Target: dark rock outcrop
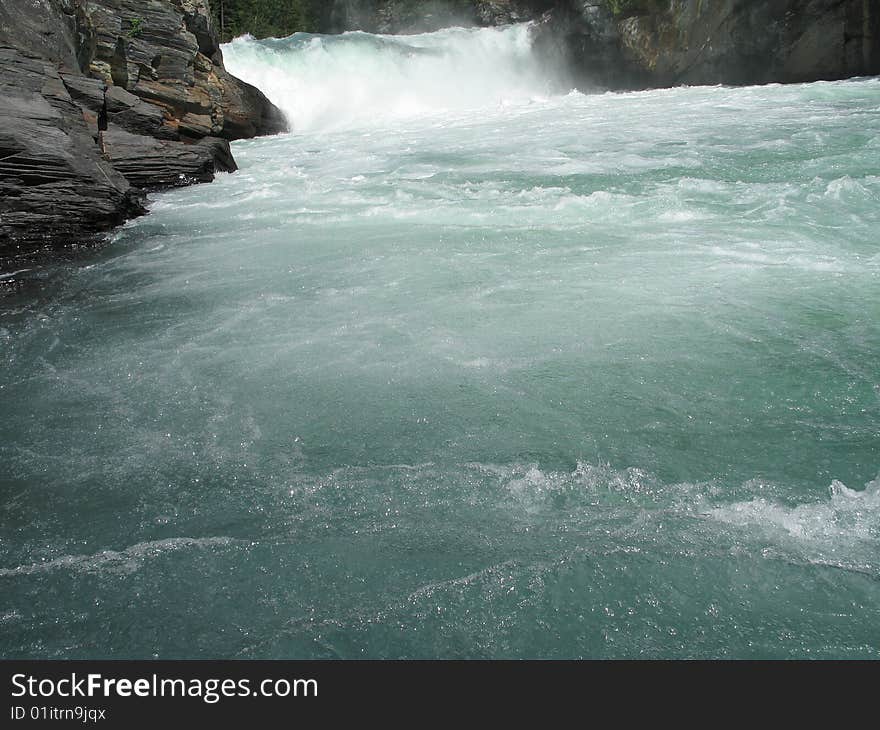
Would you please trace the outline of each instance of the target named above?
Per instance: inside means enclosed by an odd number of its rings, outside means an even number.
[[[140,196],[101,154],[96,142],[97,129],[73,100],[55,64],[44,59],[26,55],[17,49],[0,47],[0,199],[0,255],[5,257],[37,248],[57,240],[79,240],[93,231],[107,229],[143,211]]]
[[[90,76],[101,79],[110,87],[118,87],[164,112],[163,129],[156,135],[164,139],[198,139],[209,135],[230,140],[286,131],[286,123],[280,112],[258,90],[228,74],[223,67],[219,39],[212,26],[210,11],[205,0],[87,0],[83,6],[87,24],[93,36],[93,50],[88,68]],[[133,133],[137,130],[119,120],[122,126]]]
[[[132,184],[141,189],[152,190],[212,181],[216,172],[234,172],[237,168],[226,141],[216,137],[206,137],[192,144],[184,144],[130,133],[112,123],[103,137],[106,154],[112,161],[114,168]]]
[[[670,3],[640,3],[641,9],[615,19],[622,56],[643,73],[645,81],[652,86],[680,84],[748,84],[801,82],[880,74],[880,4],[873,0],[724,0],[709,3],[696,0],[676,0]]]
[[[211,180],[216,172],[236,170],[228,142],[232,140],[287,131],[283,115],[260,91],[226,73],[207,0],[0,0],[0,267],[35,248],[81,242],[144,211],[142,191]]]

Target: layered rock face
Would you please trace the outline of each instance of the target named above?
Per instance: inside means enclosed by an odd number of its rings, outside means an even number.
[[[107,229],[143,211],[140,195],[100,152],[96,142],[98,116],[87,117],[73,100],[56,65],[42,58],[27,55],[15,49],[0,47],[0,198],[0,268],[4,258],[13,256],[15,252],[53,241],[76,241],[92,231]]]
[[[126,90],[136,98],[120,96],[113,99],[118,111],[108,110],[110,123],[116,123],[134,133],[144,133],[164,139],[193,139],[215,136],[230,140],[277,132],[286,128],[282,115],[258,90],[233,77],[225,71],[217,35],[212,25],[210,11],[205,0],[85,0],[83,8],[92,51],[87,75],[102,80],[107,86]],[[150,114],[144,103],[161,113],[161,119]]]
[[[228,141],[287,131],[283,115],[256,89],[229,75],[224,69],[218,39],[204,0],[0,0],[0,258],[6,259],[38,247],[78,242],[144,211],[142,191],[211,180],[216,172],[236,169]]]

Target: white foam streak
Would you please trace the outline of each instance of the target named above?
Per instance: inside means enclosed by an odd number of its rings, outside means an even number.
[[[836,480],[829,486],[829,499],[821,502],[789,506],[764,498],[757,498],[715,508],[708,513],[717,520],[752,532],[759,531],[766,539],[790,553],[788,559],[799,558],[811,563],[876,575],[880,567],[878,560],[880,540],[880,478],[868,483],[863,491],[852,490]],[[773,550],[764,550],[768,557],[773,557]]]
[[[67,555],[57,558],[11,568],[0,568],[0,578],[26,576],[62,570],[83,573],[98,573],[105,572],[121,574],[129,574],[138,570],[147,559],[169,552],[192,548],[202,548],[223,547],[235,542],[229,537],[194,538],[178,537],[135,544],[121,551],[106,550],[92,555]]]
[[[714,509],[711,513],[718,519],[728,523],[742,525],[759,524],[784,531],[792,537],[805,540],[826,540],[847,537],[855,539],[880,540],[880,522],[876,519],[880,508],[880,478],[868,484],[864,491],[852,490],[835,479],[829,488],[830,498],[826,501],[813,504],[805,504],[789,507],[761,498]]]

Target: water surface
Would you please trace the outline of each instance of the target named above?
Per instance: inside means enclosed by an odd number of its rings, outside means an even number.
[[[240,173],[154,197],[151,215],[122,228],[104,250],[33,273],[0,299],[0,488],[0,654],[5,657],[319,658],[323,657],[878,657],[880,640],[880,80],[784,86],[683,88],[623,94],[577,94],[532,52],[527,26],[396,38],[355,34],[258,42],[242,38],[224,49],[229,69],[263,88],[292,117],[293,134],[235,144]]]

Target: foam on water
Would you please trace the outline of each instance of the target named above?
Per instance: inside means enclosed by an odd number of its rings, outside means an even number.
[[[445,118],[457,111],[494,106],[502,108],[540,98],[560,89],[560,84],[537,59],[531,41],[532,27],[526,24],[499,28],[481,29],[454,28],[428,34],[403,36],[378,36],[355,31],[338,36],[322,36],[300,33],[287,38],[257,41],[246,35],[224,47],[224,60],[230,72],[261,88],[289,117],[295,132],[357,127],[428,114]]]
[[[712,508],[709,513],[715,519],[751,531],[756,538],[774,541],[778,546],[798,552],[810,561],[843,568],[863,570],[880,579],[880,479],[875,479],[862,490],[853,490],[836,480],[829,486],[829,499],[807,504],[787,505],[765,498],[755,498],[750,500]]]

